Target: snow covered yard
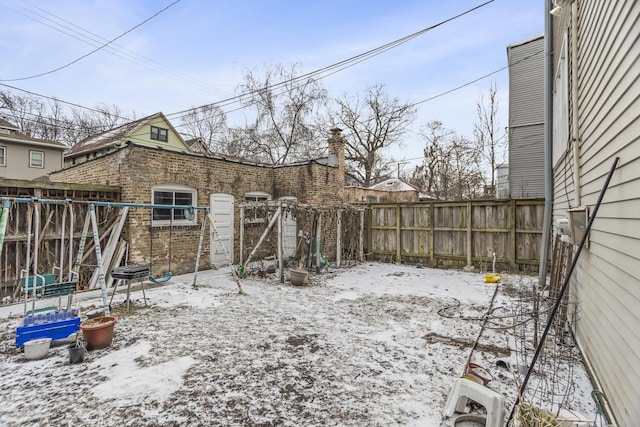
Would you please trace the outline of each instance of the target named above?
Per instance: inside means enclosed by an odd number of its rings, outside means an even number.
[[[81,425],[104,426],[177,425],[316,426],[333,425],[386,426],[394,425],[439,426],[448,393],[455,379],[461,375],[497,286],[483,283],[482,274],[366,262],[355,267],[312,277],[306,286],[296,287],[271,280],[243,280],[244,295],[239,294],[228,270],[200,272],[198,278],[199,290],[191,289],[192,275],[178,276],[164,286],[146,290],[149,307],[144,307],[141,291],[132,294],[134,304],[127,313],[123,294],[116,294],[112,312],[119,318],[112,347],[90,352],[82,364],[69,365],[66,346],[52,348],[44,360],[26,361],[15,347],[15,329],[22,320],[17,315],[4,320],[0,340],[0,425]],[[507,415],[516,393],[512,372],[496,367],[496,360],[513,361],[512,316],[495,316],[480,338],[471,360],[487,368],[494,377],[489,387],[507,395]],[[595,408],[589,397],[591,387],[580,364],[561,379],[571,382],[572,396],[568,408],[591,416]],[[507,313],[515,303],[510,282],[524,280],[518,276],[503,277],[491,313]],[[99,298],[80,302],[82,312],[101,305]]]

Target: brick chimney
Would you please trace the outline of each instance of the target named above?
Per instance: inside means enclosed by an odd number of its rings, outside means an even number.
[[[344,143],[342,136],[342,130],[336,127],[331,129],[330,128],[331,136],[328,140],[328,152],[329,156],[328,161],[329,165],[336,166],[344,173],[345,162]]]
[[[335,174],[337,189],[337,194],[333,194],[340,201],[344,199],[345,173],[345,158],[344,141],[342,135],[342,130],[336,127],[337,128],[330,129],[331,136],[328,140],[328,165],[331,166],[337,167],[337,170]]]

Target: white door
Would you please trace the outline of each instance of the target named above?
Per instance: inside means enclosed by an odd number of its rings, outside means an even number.
[[[283,220],[282,224],[283,228],[283,259],[287,259],[291,257],[295,256],[297,241],[297,223],[295,219],[290,213],[286,212],[283,216]],[[286,197],[282,197],[281,200],[289,200],[293,201],[298,200],[294,197],[288,196]]]
[[[228,265],[233,262],[234,224],[234,196],[227,194],[216,193],[211,195],[210,200],[211,213],[214,223],[210,228],[210,245],[211,249],[210,258],[211,265],[217,267]],[[217,231],[217,236],[214,231],[214,226]],[[228,260],[226,252],[230,258]]]

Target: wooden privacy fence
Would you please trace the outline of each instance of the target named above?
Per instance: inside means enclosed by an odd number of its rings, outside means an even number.
[[[414,203],[376,204],[369,205],[367,227],[367,254],[369,259],[411,263],[420,263],[434,267],[451,267],[460,268],[471,265],[486,271],[491,270],[494,256],[497,270],[521,271],[536,271],[539,263],[544,205],[544,200],[530,199],[526,200],[484,200],[461,202],[447,202],[439,201]]]

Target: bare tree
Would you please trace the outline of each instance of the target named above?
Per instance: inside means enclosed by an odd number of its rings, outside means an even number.
[[[350,163],[348,169],[366,186],[374,184],[377,178],[388,174],[390,169],[380,151],[384,148],[398,143],[416,117],[416,109],[412,104],[402,103],[396,98],[391,98],[383,92],[384,85],[376,85],[367,88],[364,97],[344,95],[342,99],[334,99],[338,110],[330,113],[330,120],[333,126],[337,126],[345,129],[345,160]]]
[[[320,137],[310,118],[326,102],[326,92],[319,82],[310,77],[298,77],[298,65],[293,65],[290,70],[281,65],[276,66],[266,70],[262,77],[251,71],[245,76],[244,84],[239,87],[240,92],[245,94],[242,98],[243,105],[255,107],[256,113],[255,120],[246,124],[243,132],[246,140],[242,151],[255,160],[264,161],[275,164],[281,164],[293,160],[304,159],[310,151],[318,154],[324,151],[324,147],[318,147],[317,142]]]
[[[476,143],[481,149],[483,154],[484,160],[488,162],[491,174],[490,181],[491,188],[495,189],[496,170],[498,162],[498,157],[502,152],[506,144],[504,140],[504,133],[500,135],[501,131],[497,119],[498,110],[497,89],[495,83],[492,83],[486,98],[484,93],[481,93],[480,97],[476,104],[477,117],[478,121],[474,126],[474,135]]]
[[[442,122],[435,120],[426,124],[418,133],[425,142],[423,164],[415,168],[409,182],[442,199],[469,199],[478,197],[481,193],[482,174],[478,164],[480,152],[469,140],[444,127]]]
[[[207,106],[195,107],[186,114],[182,116],[180,126],[183,132],[191,137],[199,137],[203,139],[212,152],[226,153],[227,146],[225,137],[227,133],[226,116],[220,107],[213,105],[205,105]]]
[[[7,120],[14,124],[24,133],[29,133],[35,138],[61,142],[68,145],[72,145],[81,139],[113,128],[126,121],[133,120],[135,113],[127,117],[119,107],[115,105],[110,106],[103,104],[93,109],[82,109],[75,107],[65,107],[61,102],[54,98],[47,99],[43,101],[38,97],[26,95],[22,96],[0,90],[0,115],[4,116]]]

